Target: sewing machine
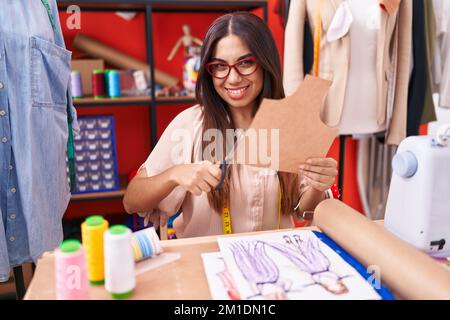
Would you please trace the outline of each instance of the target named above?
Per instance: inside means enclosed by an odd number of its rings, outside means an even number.
[[[415,136],[409,137],[402,141],[392,162],[393,172],[387,203],[385,217],[385,227],[399,237],[425,252],[436,257],[450,257],[450,148],[449,144],[450,134],[450,125],[444,125],[439,128],[435,136]]]

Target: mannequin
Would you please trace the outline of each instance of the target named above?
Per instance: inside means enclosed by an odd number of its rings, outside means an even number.
[[[371,134],[385,131],[387,144],[397,144],[406,137],[406,121],[407,97],[411,43],[411,19],[412,13],[411,0],[395,1],[371,0],[367,1],[349,0],[299,0],[291,2],[285,35],[284,84],[287,96],[292,94],[304,77],[303,62],[303,24],[308,22],[313,35],[316,29],[316,16],[318,12],[318,4],[322,2],[320,13],[323,31],[320,40],[319,77],[333,81],[321,114],[323,122],[331,126],[338,126],[341,134]]]
[[[183,44],[185,51],[185,56],[188,52],[188,48],[192,46],[194,43],[200,46],[204,43],[199,39],[200,38],[195,37],[190,34],[191,33],[190,26],[186,24],[182,25],[182,30],[184,34],[183,36],[179,38],[172,50],[167,58],[168,61],[171,61],[177,52],[182,43]]]

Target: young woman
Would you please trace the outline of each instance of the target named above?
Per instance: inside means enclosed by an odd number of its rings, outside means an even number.
[[[270,31],[261,19],[250,13],[239,12],[225,15],[217,19],[210,27],[205,37],[201,55],[201,66],[197,80],[196,97],[199,104],[180,113],[168,126],[150,155],[128,187],[124,199],[124,206],[128,213],[139,212],[152,221],[163,220],[179,211],[183,213],[173,222],[177,237],[188,237],[254,231],[293,227],[292,217],[296,210],[313,210],[325,197],[326,192],[334,182],[337,172],[335,160],[330,158],[309,159],[306,163],[300,166],[298,174],[284,173],[241,164],[228,165],[224,182],[220,189],[215,189],[220,181],[222,171],[217,163],[223,160],[220,152],[216,152],[216,157],[205,159],[204,154],[210,143],[203,135],[214,128],[224,134],[228,129],[248,129],[263,98],[280,99],[284,97],[281,76],[281,68],[276,46]]]

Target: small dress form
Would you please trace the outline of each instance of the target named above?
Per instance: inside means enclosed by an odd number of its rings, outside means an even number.
[[[379,5],[379,0],[346,0],[353,17],[353,22],[350,27],[349,31],[350,43],[350,50],[349,69],[343,109],[341,119],[339,126],[339,134],[343,135],[366,134],[381,132],[386,130],[386,122],[380,125],[377,122],[377,108],[378,104],[377,97],[376,59],[378,34],[380,19],[381,9]]]

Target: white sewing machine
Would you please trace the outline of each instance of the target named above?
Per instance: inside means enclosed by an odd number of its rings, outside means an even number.
[[[387,203],[384,224],[387,229],[424,252],[436,257],[450,257],[450,148],[449,144],[450,134],[450,125],[444,125],[438,129],[436,136],[417,136],[409,137],[402,141],[392,162],[393,172]]]

